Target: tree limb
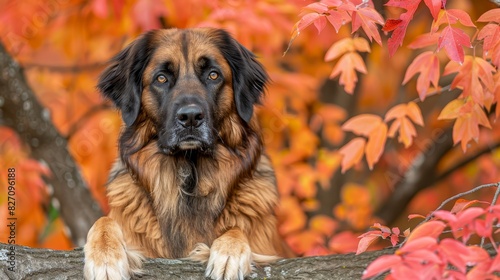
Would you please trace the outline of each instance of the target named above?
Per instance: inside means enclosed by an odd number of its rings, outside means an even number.
[[[394,191],[386,201],[380,204],[378,209],[374,214],[381,219],[387,224],[391,224],[401,213],[401,209],[405,209],[408,204],[411,200],[419,191],[432,185],[436,180],[437,175],[436,171],[438,163],[447,152],[452,149],[453,145],[451,128],[438,134],[432,139],[432,143],[423,151],[414,158],[410,167],[401,175],[395,172],[387,171],[386,177],[389,180],[395,180]]]
[[[53,188],[53,198],[59,202],[61,216],[70,232],[70,236],[74,244],[81,247],[85,242],[87,232],[93,224],[102,214],[100,208],[92,197],[72,157],[67,149],[67,140],[61,136],[51,122],[49,111],[40,104],[26,81],[22,70],[6,51],[2,44],[0,46],[0,125],[8,126],[18,133],[22,140],[31,147],[31,156],[40,161],[44,162],[50,169],[53,175],[49,178],[45,178],[46,183]],[[21,173],[16,176],[23,176]]]
[[[325,279],[360,279],[367,265],[381,255],[393,254],[395,249],[386,249],[379,251],[368,252],[358,255],[351,254],[289,259],[282,260],[268,266],[258,268],[246,279],[315,279],[320,280]],[[45,249],[37,249],[19,246],[14,246],[16,272],[9,271],[9,261],[3,261],[8,259],[10,251],[9,245],[0,243],[0,279],[34,279],[38,280],[83,279],[84,254],[81,248],[70,251],[57,251]],[[144,275],[138,279],[205,279],[203,275],[205,267],[201,264],[185,260],[155,259],[147,259],[144,264]]]

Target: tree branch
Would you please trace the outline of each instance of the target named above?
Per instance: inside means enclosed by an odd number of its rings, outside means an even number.
[[[258,268],[246,279],[329,279],[360,279],[367,265],[381,255],[393,254],[396,249],[386,249],[379,251],[368,252],[358,255],[351,254],[289,259],[282,260],[268,266]],[[84,254],[81,248],[70,251],[60,251],[14,246],[16,272],[8,271],[10,264],[7,260],[11,251],[9,245],[0,243],[0,279],[35,279],[40,280],[45,279],[49,280],[60,279],[83,279]],[[144,275],[138,279],[204,279],[205,265],[185,260],[155,259],[147,259],[144,264]]]
[[[451,128],[433,136],[432,143],[428,147],[414,158],[410,167],[401,175],[387,170],[386,178],[396,181],[394,185],[394,191],[391,195],[385,202],[380,204],[374,215],[383,220],[387,224],[391,224],[401,213],[400,209],[404,209],[416,194],[423,189],[432,185],[436,180],[437,175],[436,173],[437,165],[442,157],[453,147]]]
[[[467,165],[471,162],[477,159],[486,153],[491,152],[491,151],[500,147],[500,142],[496,142],[493,146],[489,146],[485,147],[481,150],[477,151],[476,154],[473,155],[466,158],[452,166],[445,171],[439,174],[435,180],[436,180],[436,182],[440,181],[446,178],[453,173],[459,169]]]
[[[53,189],[53,199],[59,200],[60,208],[60,214],[70,232],[70,236],[74,244],[81,246],[85,243],[87,232],[98,217],[102,216],[101,210],[92,197],[72,157],[67,150],[67,140],[61,136],[51,122],[49,111],[41,106],[28,84],[20,67],[8,54],[2,44],[0,44],[0,125],[8,126],[18,133],[22,140],[30,146],[32,157],[45,163],[50,169],[53,175],[45,180]],[[18,178],[24,174],[17,174]]]

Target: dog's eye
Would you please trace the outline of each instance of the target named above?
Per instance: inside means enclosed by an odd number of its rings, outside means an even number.
[[[211,71],[208,76],[210,78],[208,79],[215,80],[219,77],[219,74],[215,71]]]
[[[156,78],[158,82],[162,83],[166,83],[167,81],[167,77],[164,75],[158,75],[160,76],[156,76],[158,77]]]

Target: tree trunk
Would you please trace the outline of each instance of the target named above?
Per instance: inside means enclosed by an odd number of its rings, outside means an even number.
[[[84,254],[81,248],[70,251],[57,251],[45,249],[37,249],[19,246],[14,246],[15,258],[14,263],[9,263],[8,259],[11,251],[9,245],[0,243],[0,279],[34,279],[38,280],[83,279]],[[367,265],[379,256],[394,253],[394,248],[379,251],[367,252],[357,256],[353,254],[287,259],[282,260],[268,266],[256,268],[247,279],[337,279],[360,279]],[[186,260],[158,259],[147,259],[144,264],[144,275],[135,279],[204,279],[204,265]],[[14,267],[14,271],[9,270],[9,267]]]
[[[31,149],[31,156],[40,161],[44,162],[51,170],[52,176],[44,179],[53,189],[53,198],[60,203],[60,214],[68,229],[73,243],[80,247],[84,245],[88,231],[93,224],[102,214],[100,208],[91,195],[72,157],[67,150],[67,140],[61,136],[53,125],[50,118],[50,112],[41,105],[26,81],[22,70],[6,51],[2,44],[0,44],[0,124],[12,128]]]

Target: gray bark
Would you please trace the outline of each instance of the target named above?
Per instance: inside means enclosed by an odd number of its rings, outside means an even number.
[[[353,254],[287,259],[282,260],[268,266],[256,268],[252,274],[245,279],[329,279],[360,279],[367,265],[379,256],[394,253],[394,248],[379,251],[367,252],[357,256]],[[8,261],[9,245],[0,243],[0,279],[31,279],[42,280],[83,279],[84,256],[81,248],[70,251],[57,251],[45,249],[37,249],[19,246],[15,246],[15,272],[7,270],[10,265]],[[138,279],[205,279],[204,274],[205,267],[201,264],[185,260],[155,259],[147,259],[144,264],[144,275]]]
[[[59,202],[60,208],[60,214],[68,229],[74,244],[81,247],[85,242],[87,232],[93,224],[102,214],[100,208],[92,197],[72,157],[67,150],[67,140],[61,136],[53,125],[50,116],[50,112],[41,105],[26,81],[22,70],[6,51],[2,44],[0,44],[0,125],[8,126],[18,133],[22,140],[31,147],[31,156],[36,159],[45,163],[51,170],[52,176],[45,179],[47,185],[53,189],[53,198]]]

